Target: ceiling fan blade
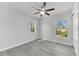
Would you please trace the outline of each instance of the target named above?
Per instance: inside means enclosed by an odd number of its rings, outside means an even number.
[[[44,2],[43,5],[44,9],[46,6],[46,2]]]
[[[42,17],[42,14],[39,16]]]
[[[44,13],[49,16],[51,14],[48,13]]]
[[[34,7],[31,7],[39,11],[41,11],[41,10]]]
[[[35,12],[37,13],[33,13],[35,14],[39,14],[41,12]]]
[[[46,12],[51,11],[56,9],[54,8],[50,8],[52,9],[47,9]]]
[[[41,11],[40,9],[36,9],[36,10]]]

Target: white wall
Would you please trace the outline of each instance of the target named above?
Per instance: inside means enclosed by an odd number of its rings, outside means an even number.
[[[73,13],[74,13],[73,18],[73,44],[75,51],[76,55],[78,55],[78,3],[75,3],[74,6],[72,14]]]
[[[79,54],[79,2],[78,4],[78,56]]]
[[[73,31],[72,28],[72,22],[71,11],[70,11],[57,15],[51,16],[46,18],[41,21],[42,25],[41,26],[42,30],[41,28],[42,34],[42,36],[44,40],[48,40],[60,43],[68,45],[72,45],[72,40],[73,42],[72,37],[73,39],[72,34],[73,34],[72,31]],[[55,25],[57,20],[61,20],[59,19],[67,19],[69,22],[69,27],[68,25],[69,31],[69,35],[67,39],[60,39],[56,37],[56,29],[55,31],[56,27]]]
[[[39,32],[40,34],[39,29],[39,20],[38,20],[35,18],[31,16],[26,15],[28,14],[23,14],[22,12],[15,10],[7,8],[9,7],[1,6],[0,4],[0,51],[10,48],[11,48],[24,43],[29,42],[31,41],[39,38]],[[33,33],[29,30],[31,30],[30,27],[31,20],[32,21],[36,23],[38,28],[37,27],[37,32],[35,33]]]

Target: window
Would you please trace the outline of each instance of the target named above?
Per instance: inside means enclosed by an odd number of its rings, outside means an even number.
[[[62,20],[57,20],[56,23],[56,33],[57,37],[63,38],[67,38],[68,36],[68,23],[67,19],[60,19]]]
[[[31,22],[31,32],[36,32],[36,24],[33,22]]]

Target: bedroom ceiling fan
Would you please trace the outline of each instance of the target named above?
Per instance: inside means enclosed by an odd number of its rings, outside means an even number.
[[[46,9],[46,4],[48,3],[44,2],[43,3],[43,4],[41,8],[40,9],[36,8],[35,9],[39,12],[33,13],[36,14],[40,14],[40,16],[41,18],[44,14],[49,16],[51,15],[47,12],[55,10],[55,8]],[[34,8],[33,6],[32,8]]]

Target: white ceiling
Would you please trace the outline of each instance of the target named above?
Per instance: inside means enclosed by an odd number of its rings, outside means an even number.
[[[21,11],[21,13],[24,12],[22,13],[29,14],[36,17],[40,17],[39,14],[37,15],[32,14],[37,11],[33,8],[32,7],[40,8],[42,6],[42,2],[6,2],[8,3],[4,2],[2,3],[0,3],[0,5],[3,5],[18,11]],[[55,8],[55,10],[48,13],[52,14],[50,15],[62,13],[70,10],[73,8],[73,4],[75,3],[72,2],[47,2],[47,4],[46,8]]]

